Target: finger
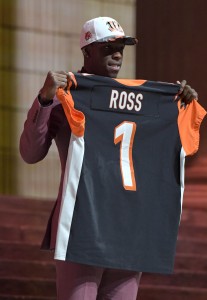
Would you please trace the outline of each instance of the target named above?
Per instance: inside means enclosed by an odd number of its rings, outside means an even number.
[[[191,95],[192,99],[198,100],[198,94],[194,89],[190,89],[192,90],[190,91],[192,95],[192,97]]]
[[[67,87],[67,81],[65,82],[59,81],[57,85],[57,87],[60,87],[64,89]]]
[[[180,89],[178,93],[179,94],[181,94],[183,91],[187,83],[187,81],[186,80],[182,80],[180,83]]]
[[[57,71],[59,72],[54,72],[53,75],[53,77],[56,82],[58,81],[62,82],[66,82],[67,84],[67,76],[68,74],[66,72],[62,71]]]
[[[182,88],[184,88],[187,83],[187,81],[186,80],[182,80],[181,83],[180,83]]]
[[[193,89],[189,89],[191,90],[184,90],[184,91],[180,96],[180,97],[184,103],[185,102],[187,104],[191,103],[195,98],[197,100],[198,99],[198,95],[196,91]]]
[[[69,86],[70,82],[74,81],[72,79],[72,75],[69,71],[67,74],[67,86]]]
[[[197,92],[188,85],[186,85],[183,91],[184,96],[185,95],[190,94],[195,98],[198,98],[198,96]]]
[[[69,72],[66,73],[65,71],[64,73],[66,76],[66,86],[65,84],[64,88],[67,93],[68,88],[70,88],[72,84],[73,83],[74,83],[73,77],[74,77],[73,73]]]
[[[63,71],[56,71],[53,73],[66,76],[69,74],[67,72]]]
[[[54,73],[54,77],[60,79],[65,79],[66,78],[67,80],[67,73]]]
[[[76,78],[75,77],[73,73],[72,72],[68,72],[68,84],[74,84],[75,89],[77,86]]]
[[[61,87],[65,88],[67,85],[68,78],[68,74],[64,71],[59,71],[54,73],[54,77],[56,84],[60,87]]]
[[[67,76],[65,75],[57,75],[56,77],[55,75],[55,80],[58,81],[67,82]]]

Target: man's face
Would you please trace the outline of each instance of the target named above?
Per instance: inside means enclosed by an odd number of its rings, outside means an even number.
[[[90,45],[89,44],[88,50],[89,56],[87,62],[87,71],[90,73],[97,75],[105,76],[107,77],[116,78],[121,67],[123,58],[123,52],[125,45],[122,40],[117,40],[112,42],[94,43]]]

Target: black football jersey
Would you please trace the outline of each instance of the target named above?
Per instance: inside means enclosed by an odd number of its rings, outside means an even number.
[[[195,100],[185,108],[180,108],[180,102],[174,101],[179,90],[179,85],[166,83],[141,80],[121,80],[93,75],[74,73],[67,92],[59,88],[57,95],[62,104],[71,129],[71,134],[64,180],[62,199],[56,243],[55,259],[65,260],[108,268],[116,268],[146,272],[171,273],[173,269],[179,223],[181,214],[184,185],[184,166],[185,156],[195,153],[198,149],[199,137],[199,125],[206,112]]]

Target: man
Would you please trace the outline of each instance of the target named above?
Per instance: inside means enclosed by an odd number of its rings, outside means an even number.
[[[20,141],[20,151],[23,158],[27,163],[35,163],[43,159],[47,153],[54,138],[59,152],[61,162],[62,172],[59,194],[48,224],[48,228],[43,243],[43,248],[51,249],[55,248],[58,220],[60,209],[64,174],[68,150],[70,135],[69,136],[70,129],[61,105],[55,96],[58,88],[66,88],[70,80],[70,76],[67,72],[61,71],[49,71],[46,78],[43,86],[37,98],[30,109]],[[81,264],[75,261],[71,262],[60,261],[56,260],[57,282],[57,290],[58,300],[96,300],[94,299],[136,300],[141,274],[137,269],[137,271],[117,269],[111,267]],[[81,72],[114,78],[117,77],[121,67],[123,58],[123,52],[126,45],[136,45],[137,39],[125,35],[124,31],[117,21],[108,17],[98,17],[85,23],[82,30],[80,41],[80,46],[82,50],[84,58],[84,65]],[[183,102],[190,103],[193,99],[198,97],[197,93],[183,80],[181,84],[179,95]]]

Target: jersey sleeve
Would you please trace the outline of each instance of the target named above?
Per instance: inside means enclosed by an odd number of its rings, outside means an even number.
[[[179,111],[177,120],[178,124],[179,132],[181,140],[182,146],[186,154],[186,156],[188,155],[192,155],[196,153],[199,147],[200,134],[199,133],[201,123],[206,114],[206,112],[204,108],[195,100],[192,101],[192,102],[185,107],[180,108],[181,101],[178,101],[178,111]]]
[[[65,89],[60,88],[57,90],[56,95],[62,105],[67,119],[70,126],[71,130],[73,134],[79,137],[81,137],[84,135],[85,127],[85,115],[80,111],[75,109],[74,106],[74,101],[72,96],[70,92],[70,86],[67,91],[67,92],[63,90]]]

